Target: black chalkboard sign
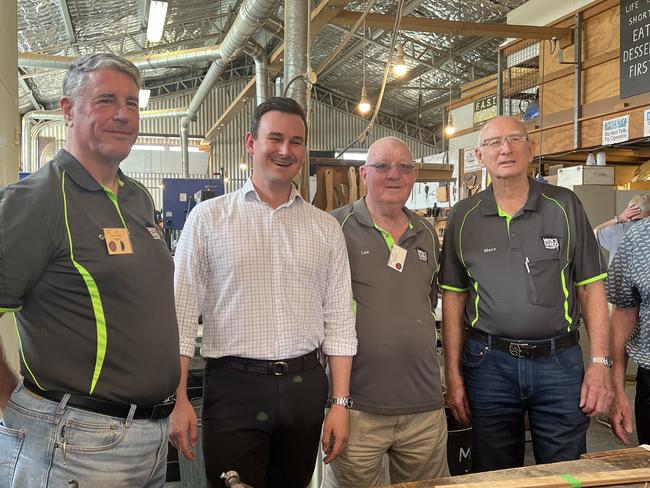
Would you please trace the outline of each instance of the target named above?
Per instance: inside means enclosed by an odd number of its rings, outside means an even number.
[[[624,98],[650,91],[650,0],[621,0],[620,9],[620,98]]]

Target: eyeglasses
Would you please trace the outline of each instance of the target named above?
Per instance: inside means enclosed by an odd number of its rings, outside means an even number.
[[[398,163],[394,165],[387,163],[374,163],[370,164],[366,163],[365,166],[374,168],[378,173],[385,174],[389,172],[393,166],[397,168],[398,172],[403,175],[407,175],[413,173],[416,167],[414,164],[406,163]]]
[[[500,149],[505,141],[512,145],[520,145],[528,141],[528,136],[523,134],[512,134],[507,136],[499,137],[495,137],[484,140],[481,144],[482,147],[486,147],[489,149]]]

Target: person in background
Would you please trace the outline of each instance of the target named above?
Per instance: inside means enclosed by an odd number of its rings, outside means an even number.
[[[596,226],[593,230],[599,245],[607,251],[609,257],[608,266],[611,266],[612,261],[621,240],[627,231],[640,221],[650,215],[650,195],[646,194],[637,194],[631,198],[626,208],[618,215]]]
[[[0,487],[33,488],[77,486],[99,488],[126,486],[137,488],[161,488],[165,482],[169,415],[175,402],[169,398],[179,381],[178,332],[173,299],[173,261],[155,220],[153,201],[143,185],[121,173],[118,165],[127,157],[139,133],[139,72],[132,63],[113,54],[84,55],[73,62],[65,76],[60,104],[68,130],[65,148],[34,174],[0,191],[0,312],[16,313],[20,349],[22,384],[10,371],[0,355],[0,407],[5,409],[0,428]]]
[[[632,409],[625,391],[625,375],[628,356],[632,358],[638,365],[636,380],[635,413],[637,435],[640,444],[650,443],[650,219],[644,219],[629,230],[622,239],[610,266],[606,284],[608,300],[614,307],[610,317],[611,327],[611,352],[614,363],[613,374],[614,397],[609,415],[610,424],[614,434],[625,444],[630,443],[627,434],[632,433]]]
[[[204,400],[202,412],[203,452],[207,478],[210,486],[224,486],[219,474],[235,469],[243,482],[256,488],[305,487],[313,474],[321,431],[326,464],[336,458],[345,446],[349,430],[349,380],[352,358],[357,350],[349,267],[343,235],[335,219],[303,200],[291,183],[304,162],[307,137],[306,117],[300,106],[293,99],[273,97],[256,107],[251,126],[245,138],[246,149],[252,158],[253,174],[240,190],[201,203],[190,213],[176,248],[175,296],[181,341],[181,379],[177,392],[177,404],[172,417],[171,442],[190,460],[196,440],[197,418],[185,392],[189,360],[193,356],[199,315],[203,316],[202,356],[207,359],[204,378]],[[331,375],[331,408],[322,423],[328,394],[328,380],[321,362],[321,351],[326,355]]]

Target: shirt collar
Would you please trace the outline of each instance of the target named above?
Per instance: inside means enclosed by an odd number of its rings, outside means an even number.
[[[60,165],[63,170],[80,186],[85,189],[91,191],[97,191],[104,190],[103,186],[95,180],[82,164],[72,155],[64,149],[60,149],[52,160]],[[119,188],[121,191],[129,180],[118,167],[117,175]]]
[[[357,219],[362,225],[375,228],[375,224],[370,215],[367,206],[365,197],[353,202],[353,209]],[[423,225],[411,210],[403,206],[403,210],[406,214],[409,220],[409,227],[406,232],[413,230],[417,233],[423,230]]]
[[[524,211],[537,211],[541,193],[541,184],[532,178],[528,177],[529,186],[528,197],[523,207]],[[498,208],[493,191],[493,186],[491,183],[485,191],[486,198],[482,200],[481,209],[481,215],[498,215]]]
[[[244,200],[249,200],[253,199],[261,203],[263,203],[252,182],[252,178],[248,178],[240,190]],[[277,207],[280,208],[287,207],[293,205],[296,200],[303,200],[296,188],[292,184],[288,201]]]

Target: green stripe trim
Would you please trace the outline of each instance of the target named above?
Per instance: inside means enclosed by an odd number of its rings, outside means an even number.
[[[19,347],[20,354],[22,361],[30,375],[33,381],[41,390],[46,391],[40,384],[36,378],[28,364],[28,363],[25,357],[21,338],[19,329],[16,323],[16,329]]]
[[[22,310],[22,306],[14,308],[4,308],[0,307],[0,312],[5,313],[9,313],[20,312],[18,311]]]
[[[438,286],[442,289],[455,292],[466,292],[470,289],[468,287],[464,288],[457,288],[449,285],[445,285],[441,284]]]
[[[374,227],[379,231],[387,245],[389,250],[393,250],[392,249],[395,244],[394,238],[391,234],[375,224]]]
[[[512,218],[512,216],[506,212],[497,205],[498,213],[499,216],[504,218],[506,219],[508,236],[509,235],[510,237],[510,225]]]
[[[357,312],[357,303],[356,299],[353,298],[353,302],[352,307],[353,314],[356,318]]]
[[[608,273],[606,272],[601,274],[585,280],[576,283],[575,286],[582,286],[598,281],[605,279],[608,275]]]
[[[581,481],[572,476],[568,474],[561,474],[560,477],[568,483],[571,488],[582,488],[582,484]]]
[[[473,286],[476,294],[475,301],[475,318],[472,320],[470,325],[473,327],[478,321],[479,315],[478,307],[479,303],[478,288],[478,283],[472,276],[464,260],[463,252],[462,248],[463,228],[468,217],[470,213],[480,206],[482,201],[480,199],[479,202],[467,212],[463,218],[459,232],[459,246],[461,263],[465,267],[468,277],[474,282]]]
[[[542,197],[555,203],[561,210],[565,220],[567,232],[566,257],[566,262],[564,266],[561,270],[561,283],[564,296],[564,303],[563,303],[565,319],[568,324],[567,331],[570,331],[573,321],[569,313],[569,306],[568,301],[569,295],[569,291],[566,285],[565,271],[569,265],[570,261],[570,248],[571,234],[569,221],[565,208],[555,199],[550,197],[543,193],[541,193]]]
[[[343,228],[347,222],[350,217],[354,214],[354,210],[352,210],[345,218],[341,224],[341,228]]]
[[[66,172],[64,171],[62,177],[61,190],[62,188],[64,211],[64,218],[70,249],[70,257],[73,264],[83,279],[88,291],[92,306],[96,324],[97,344],[96,359],[89,394],[93,393],[100,375],[105,357],[107,346],[107,338],[106,321],[99,291],[95,281],[91,275],[82,265],[75,261],[74,256],[73,245],[68,218],[67,207],[67,200],[65,190],[65,180]]]
[[[117,195],[108,188],[107,187],[103,187],[104,191],[108,197],[115,207],[122,223],[124,227],[128,230],[128,228],[121,212],[118,202]]]

